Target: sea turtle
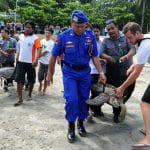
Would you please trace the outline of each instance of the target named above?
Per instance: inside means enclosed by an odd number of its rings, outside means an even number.
[[[118,107],[122,104],[123,104],[123,98],[119,98],[115,96],[115,87],[109,84],[104,85],[100,83],[96,83],[98,84],[94,84],[91,88],[97,92],[101,93],[96,97],[92,99],[87,100],[87,104],[92,105],[102,105],[102,104],[107,102],[108,104],[112,105],[112,106],[117,108]]]
[[[0,68],[0,78],[5,78],[6,79],[11,78],[14,72],[14,69],[16,68],[10,67],[4,67]]]
[[[113,86],[109,84],[104,85],[99,83],[96,84],[92,86],[94,87],[90,87],[97,92],[99,92],[99,95],[96,97],[92,99],[87,100],[87,104],[92,105],[98,106],[103,104],[106,103],[107,103],[112,106],[116,108],[121,107],[121,111],[119,115],[119,118],[118,118],[121,123],[125,118],[126,114],[126,107],[124,103],[123,105],[123,97],[120,98],[116,97],[115,92],[116,87]]]

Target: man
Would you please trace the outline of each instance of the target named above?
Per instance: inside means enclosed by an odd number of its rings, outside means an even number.
[[[22,104],[23,101],[22,96],[22,91],[25,81],[25,76],[27,73],[27,77],[29,86],[29,92],[27,101],[32,99],[32,92],[35,81],[36,76],[35,67],[36,67],[38,63],[38,59],[40,55],[41,51],[41,46],[40,39],[35,36],[33,32],[35,27],[33,22],[31,21],[26,21],[25,24],[25,31],[23,35],[21,37],[20,35],[20,40],[18,41],[17,52],[17,57],[18,61],[17,64],[15,81],[17,82],[17,86],[18,100],[14,105],[14,106],[18,106]]]
[[[41,96],[46,94],[47,83],[46,82],[46,78],[48,67],[50,57],[51,53],[51,51],[54,45],[54,41],[51,38],[53,34],[53,30],[52,28],[48,28],[46,29],[45,30],[45,38],[41,40],[42,47],[42,51],[39,59],[39,68],[38,73],[39,87],[38,89],[41,94]],[[42,86],[42,82],[44,79],[44,86]]]
[[[1,32],[2,40],[0,42],[0,54],[2,67],[14,67],[15,57],[16,48],[17,42],[15,39],[10,37],[9,34],[9,30],[7,29],[2,29]],[[6,93],[8,90],[8,85],[13,85],[13,79],[11,78],[4,81],[4,89]]]
[[[92,30],[95,34],[97,46],[99,60],[101,63],[103,70],[104,73],[106,73],[105,70],[105,60],[101,58],[100,57],[101,53],[102,55],[101,47],[102,43],[100,39],[100,27],[98,23],[92,23]],[[99,73],[96,68],[92,61],[92,59],[90,60],[91,74],[91,96],[90,98],[92,99],[99,95],[99,92],[96,91],[92,88],[94,84],[98,83],[99,75]],[[104,115],[102,111],[101,110],[101,106],[90,106],[92,113],[93,116],[95,117],[102,116]]]
[[[150,39],[145,39],[144,40],[144,36],[140,27],[137,23],[131,22],[130,22],[126,24],[123,29],[125,35],[130,43],[133,44],[139,43],[139,46],[137,50],[136,57],[136,61],[134,65],[132,65],[128,71],[129,76],[128,77],[117,89],[116,91],[116,95],[119,97],[122,96],[126,88],[129,86],[137,79],[141,72],[146,62],[150,63]],[[141,104],[141,108],[143,116],[144,123],[146,131],[146,135],[143,140],[142,140],[137,144],[133,145],[133,147],[138,148],[150,147],[150,83],[148,83],[148,86],[142,98]],[[150,38],[150,36],[148,37]]]
[[[126,72],[129,67],[132,63],[132,57],[135,53],[135,48],[129,44],[127,40],[121,31],[119,31],[117,24],[114,20],[110,19],[106,21],[106,28],[108,32],[108,37],[105,38],[102,43],[102,53],[103,51],[102,57],[107,60],[106,71],[107,83],[117,87],[123,83],[123,81],[125,81],[127,77]],[[113,107],[113,113],[114,115],[113,120],[115,123],[119,123],[121,119],[122,120],[125,118],[119,118],[120,114],[122,114],[121,116],[125,117],[126,108],[125,105],[121,105],[123,106],[118,108]],[[126,90],[126,91],[124,95],[124,103],[128,100],[134,90],[135,82]]]
[[[85,30],[88,20],[87,16],[80,10],[76,10],[72,12],[71,21],[71,28],[65,31],[58,35],[58,38],[55,45],[53,50],[52,51],[52,56],[50,60],[48,72],[47,79],[48,84],[53,83],[54,65],[55,67],[56,57],[58,56],[62,53],[64,53],[64,57],[62,70],[63,74],[64,94],[64,96],[66,100],[65,107],[66,115],[66,119],[68,122],[68,130],[67,137],[69,142],[72,143],[75,141],[75,122],[78,118],[77,125],[79,135],[83,137],[86,136],[86,131],[83,124],[84,119],[87,117],[88,113],[87,104],[86,105],[86,100],[88,100],[90,91],[90,71],[89,62],[91,57],[99,73],[99,80],[101,79],[104,83],[106,80],[97,56],[97,49],[95,37],[92,31]]]

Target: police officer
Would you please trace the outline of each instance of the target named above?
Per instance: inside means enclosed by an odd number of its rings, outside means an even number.
[[[66,116],[65,115],[67,122],[68,120],[68,130],[67,137],[69,142],[72,143],[75,141],[75,122],[77,118],[78,122],[77,120],[77,126],[78,132],[80,136],[85,137],[86,135],[86,131],[83,124],[84,119],[87,117],[88,113],[87,105],[86,104],[86,100],[88,100],[90,91],[90,71],[89,62],[91,57],[99,73],[99,79],[103,82],[107,81],[106,80],[105,75],[104,75],[100,64],[97,55],[98,55],[96,42],[94,34],[92,31],[86,30],[86,27],[88,20],[87,16],[80,10],[75,10],[72,12],[71,19],[71,28],[59,34],[55,45],[52,51],[52,55],[50,60],[48,72],[47,77],[47,82],[48,84],[53,83],[54,65],[55,67],[56,57],[59,56],[62,52],[64,55],[63,65],[62,69],[63,75],[64,93],[64,97],[66,100],[65,106]]]

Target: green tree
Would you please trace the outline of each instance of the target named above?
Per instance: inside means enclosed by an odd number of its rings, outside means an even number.
[[[37,25],[41,26],[45,26],[47,24],[51,24],[49,23],[53,24],[54,19],[53,21],[54,15],[58,12],[56,11],[57,5],[57,3],[53,0],[30,0],[32,1],[27,1],[23,4],[20,4],[20,7],[18,9],[18,13],[22,15],[20,16],[19,17],[20,21],[22,18],[22,21],[27,20],[33,20]]]
[[[135,17],[135,16],[131,10],[131,9],[133,6],[133,2],[132,2],[125,0],[93,0],[92,3],[92,8],[95,9],[96,13],[95,11],[96,15],[101,19],[102,26],[103,24],[103,27],[106,20],[111,18],[116,20],[120,27],[121,27],[127,22],[134,19]]]
[[[0,0],[0,11],[4,11],[9,8],[8,2],[3,0]]]

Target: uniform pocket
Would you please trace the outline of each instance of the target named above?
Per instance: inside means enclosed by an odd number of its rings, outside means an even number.
[[[66,47],[65,49],[65,53],[70,54],[72,54],[76,52],[76,49],[73,47]]]
[[[76,49],[72,47],[68,47],[65,49],[65,53],[64,57],[65,59],[63,60],[67,61],[71,61],[73,62],[77,59],[76,56]]]

